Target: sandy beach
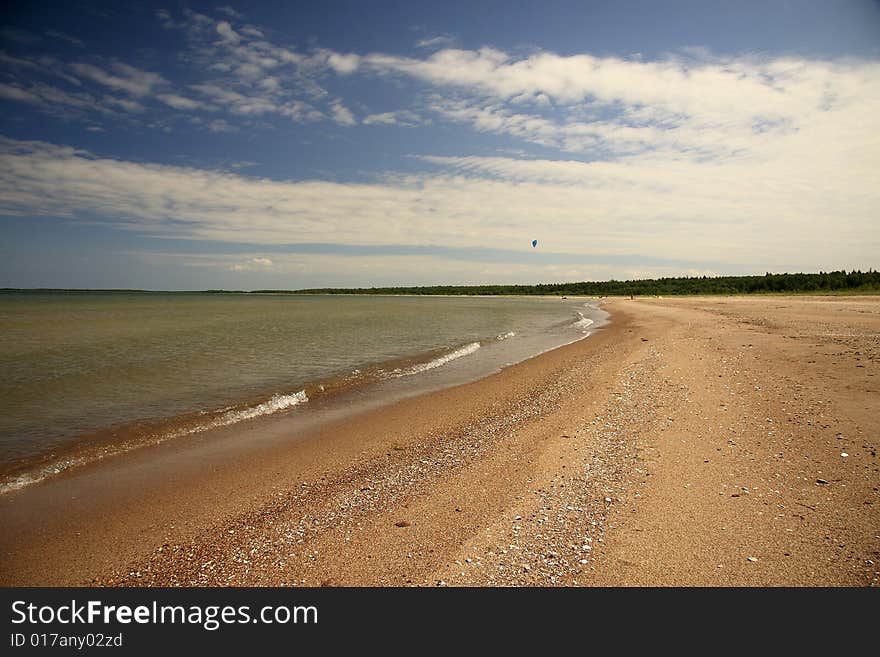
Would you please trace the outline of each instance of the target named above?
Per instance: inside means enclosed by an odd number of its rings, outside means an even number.
[[[606,300],[613,321],[590,337],[516,365],[479,381],[376,408],[289,436],[277,422],[259,422],[117,455],[0,497],[0,585],[396,586],[576,585],[581,586],[876,586],[880,581],[880,379],[880,297],[755,297]]]

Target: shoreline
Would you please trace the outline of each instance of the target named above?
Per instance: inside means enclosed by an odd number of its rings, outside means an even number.
[[[294,436],[264,422],[128,453],[1,497],[0,517],[6,530],[0,541],[0,584],[9,585],[645,585],[876,585],[880,548],[876,414],[880,298],[750,298],[609,300],[612,323],[586,339],[561,347],[480,380],[371,409]],[[833,315],[816,305],[838,303]]]
[[[387,429],[386,415],[393,414],[408,426],[418,424],[434,426],[438,423],[425,420],[436,403],[450,393],[456,400],[451,406],[466,408],[476,403],[465,389],[481,390],[483,382],[491,380],[510,385],[508,370],[525,367],[533,370],[531,363],[595,338],[598,329],[569,343],[534,356],[481,379],[397,400],[365,399],[355,389],[342,406],[329,402],[325,413],[315,413],[310,421],[290,423],[271,415],[178,440],[170,440],[119,453],[106,460],[96,460],[0,496],[0,520],[10,529],[8,541],[0,540],[0,584],[11,581],[6,571],[23,567],[31,582],[60,581],[71,584],[91,582],[87,572],[69,572],[63,564],[69,552],[92,551],[84,557],[88,564],[104,564],[117,558],[116,550],[123,549],[130,559],[140,553],[142,537],[163,523],[168,531],[151,534],[151,541],[189,535],[188,531],[222,515],[207,491],[234,489],[249,497],[272,498],[278,485],[266,477],[278,476],[273,463],[276,459],[303,476],[315,473],[319,467],[336,468],[341,465],[332,452],[338,450],[356,460],[364,454],[374,458],[389,449],[375,434]],[[34,542],[52,540],[47,552],[60,563],[54,579],[40,580],[44,575],[43,556],[30,565],[24,557],[17,566],[10,567]],[[144,514],[150,521],[127,518],[132,503],[154,497]],[[95,532],[105,541],[113,541],[112,555],[94,547]],[[372,428],[370,445],[364,445],[357,435],[365,424]],[[58,508],[57,499],[78,500],[72,507]],[[242,508],[234,499],[222,511]],[[182,512],[188,516],[184,522],[171,520]],[[323,402],[316,400],[309,410],[317,410]],[[398,435],[407,431],[403,426],[396,426]],[[42,523],[32,522],[35,517],[47,519]],[[478,404],[481,414],[487,406]]]
[[[310,408],[331,405],[374,407],[391,403],[409,397],[484,378],[494,371],[541,355],[546,352],[585,338],[608,321],[597,303],[592,309],[594,316],[591,320],[575,309],[580,319],[571,320],[573,338],[556,336],[556,343],[549,347],[532,345],[531,351],[509,350],[500,362],[471,366],[465,375],[455,371],[466,364],[452,362],[486,347],[497,348],[498,343],[517,336],[513,331],[383,360],[369,359],[350,365],[351,368],[319,379],[301,380],[296,385],[271,389],[236,400],[229,399],[214,408],[194,408],[168,416],[138,418],[64,437],[64,441],[49,451],[38,452],[0,464],[0,496],[90,464],[134,450],[158,445],[167,441],[185,439],[190,436],[266,416],[282,419],[295,406],[298,413],[309,413]],[[403,391],[393,380],[406,378],[415,392]],[[430,372],[434,381],[426,381],[420,375]],[[352,399],[369,400],[353,405]]]

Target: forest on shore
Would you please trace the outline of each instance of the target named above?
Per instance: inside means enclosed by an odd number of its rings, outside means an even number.
[[[557,296],[680,295],[720,295],[774,293],[801,293],[880,292],[880,272],[870,270],[863,272],[856,270],[849,272],[841,271],[834,272],[766,274],[762,276],[674,277],[625,281],[580,282],[527,285],[421,286],[414,287],[324,288],[294,290],[289,292],[300,294],[418,295],[553,295]],[[256,293],[278,293],[278,290],[255,290]]]

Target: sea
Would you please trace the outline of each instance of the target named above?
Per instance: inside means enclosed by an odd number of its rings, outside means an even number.
[[[577,298],[392,296],[71,291],[2,291],[0,301],[0,495],[94,460],[134,448],[271,416],[288,419],[306,416],[317,400],[376,405],[482,378],[510,365],[590,335],[608,319],[596,300]]]

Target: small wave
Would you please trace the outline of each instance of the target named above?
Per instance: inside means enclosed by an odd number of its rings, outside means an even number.
[[[29,485],[40,481],[46,478],[60,473],[68,469],[85,463],[87,459],[81,458],[71,458],[56,462],[32,472],[28,472],[11,478],[1,483],[0,484],[0,495],[23,488]]]
[[[497,335],[495,340],[502,341],[509,338],[515,337],[516,333],[511,331],[506,333]]]
[[[310,401],[303,390],[292,394],[276,394],[267,401],[257,405],[238,410],[231,410],[216,418],[208,423],[186,428],[167,435],[166,437],[179,437],[205,431],[209,429],[227,426],[246,420],[274,413]]]
[[[154,436],[140,445],[157,444],[171,438],[177,438],[216,428],[227,426],[246,420],[278,412],[309,401],[304,390],[290,394],[276,394],[267,401],[254,406],[236,410],[228,410],[235,407],[227,407],[220,410],[223,414],[209,422]],[[72,457],[57,461],[33,471],[21,474],[0,483],[0,495],[19,489],[74,467],[128,450],[125,446],[108,449],[92,457]]]
[[[214,427],[226,426],[240,421],[274,413],[309,401],[304,390],[291,394],[277,394],[265,402],[255,406],[236,411],[229,411],[212,422],[209,426]]]
[[[588,332],[589,327],[595,322],[588,318],[584,317],[582,313],[578,312],[580,318],[574,322],[573,321],[572,327],[582,330],[584,333]]]
[[[389,375],[393,377],[399,377],[413,375],[440,367],[451,361],[471,354],[477,351],[481,346],[479,342],[474,342],[425,363],[420,363],[404,369],[397,368]]]

